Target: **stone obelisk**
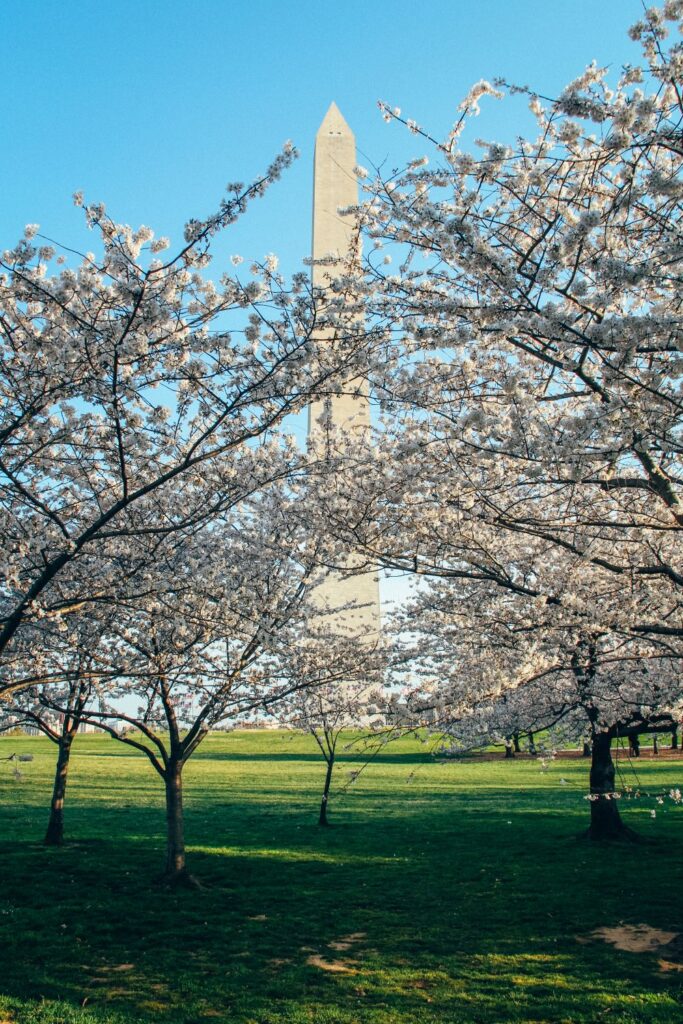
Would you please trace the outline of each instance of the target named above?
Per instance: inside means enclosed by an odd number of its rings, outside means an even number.
[[[342,263],[350,254],[354,238],[354,218],[339,211],[358,203],[355,137],[336,105],[332,102],[318,131],[315,143],[312,254],[313,258],[312,281],[315,288],[324,290],[342,270]],[[379,586],[376,567],[363,562],[360,556],[350,553],[346,563],[354,573],[332,572],[315,590],[316,603],[330,610],[330,628],[336,633],[356,637],[364,643],[373,643],[379,638],[380,622]],[[325,412],[334,428],[358,438],[370,434],[370,413],[367,386],[351,380],[346,387],[325,402],[314,402],[309,408],[309,447],[324,442],[318,419]],[[334,328],[322,329],[319,337],[332,337]]]

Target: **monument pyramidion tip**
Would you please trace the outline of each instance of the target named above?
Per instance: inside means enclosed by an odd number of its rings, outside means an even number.
[[[334,100],[330,105],[317,133],[318,137],[322,135],[344,135],[353,138],[353,133]]]

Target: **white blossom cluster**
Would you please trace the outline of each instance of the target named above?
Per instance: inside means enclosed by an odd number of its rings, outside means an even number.
[[[683,27],[681,3],[648,10],[632,34],[643,43],[642,67],[627,67],[613,83],[608,70],[593,64],[553,101],[503,83],[478,83],[464,100],[454,129],[442,143],[418,128],[432,159],[418,158],[389,180],[364,178],[361,218],[369,244],[363,288],[376,337],[373,383],[384,413],[374,450],[353,456],[344,495],[320,492],[329,523],[384,566],[413,575],[418,582],[414,601],[396,618],[394,672],[407,689],[401,713],[450,732],[459,744],[485,743],[519,731],[563,727],[575,736],[608,737],[677,723],[681,715],[683,466],[681,458],[681,399],[683,395],[683,323],[681,317],[681,217],[683,153],[682,45],[666,35]],[[460,150],[464,120],[484,94],[527,93],[539,133],[511,148],[482,140],[477,153]],[[405,120],[387,104],[380,104],[387,120]]]

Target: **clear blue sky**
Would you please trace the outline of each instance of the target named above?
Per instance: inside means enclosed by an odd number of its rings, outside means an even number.
[[[89,200],[104,200],[113,216],[136,226],[143,222],[178,241],[184,220],[210,212],[228,180],[253,180],[287,137],[301,149],[301,160],[221,245],[221,254],[237,252],[254,259],[274,250],[291,271],[309,251],[313,137],[330,101],[334,98],[357,135],[360,162],[395,166],[423,149],[417,139],[382,121],[375,103],[381,97],[441,137],[452,123],[458,103],[473,81],[500,75],[553,95],[592,59],[616,67],[638,56],[625,31],[642,11],[640,0],[344,0],[327,3],[310,0],[108,0],[0,0],[3,28],[0,44],[4,84],[0,123],[4,154],[0,200],[0,246],[14,244],[25,222],[39,222],[44,232],[68,244],[89,245],[70,194],[82,188]],[[509,138],[526,127],[521,106],[486,101],[474,129],[487,138]]]

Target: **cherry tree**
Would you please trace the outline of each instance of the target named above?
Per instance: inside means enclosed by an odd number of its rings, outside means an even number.
[[[282,701],[305,689],[326,686],[350,671],[349,663],[329,656],[336,640],[323,641],[319,613],[308,599],[309,588],[320,576],[318,541],[305,526],[305,518],[292,510],[301,499],[285,484],[264,489],[197,531],[175,532],[160,547],[153,535],[137,538],[137,545],[153,545],[155,558],[144,558],[144,568],[131,573],[122,570],[118,591],[101,604],[90,604],[88,611],[101,637],[91,648],[97,664],[93,699],[79,712],[81,721],[95,724],[117,740],[143,753],[163,782],[166,802],[167,836],[164,876],[172,884],[194,884],[186,869],[182,785],[183,768],[213,726],[235,724],[253,714],[274,711]],[[44,698],[47,707],[58,713],[66,711],[57,692]]]
[[[340,740],[343,733],[355,729],[368,736],[385,725],[382,709],[386,702],[386,696],[380,683],[385,665],[385,654],[379,642],[372,645],[352,637],[326,632],[318,614],[311,625],[307,643],[318,643],[324,653],[323,662],[326,672],[325,684],[297,689],[288,699],[278,705],[276,712],[278,721],[286,727],[302,731],[313,737],[326,766],[318,819],[318,824],[325,827],[329,825],[328,813],[331,784]]]
[[[2,718],[13,726],[28,727],[43,734],[56,746],[57,752],[49,818],[44,841],[46,845],[61,845],[64,841],[64,809],[73,743],[82,726],[86,707],[91,706],[97,691],[105,686],[107,679],[114,679],[119,669],[96,653],[100,645],[102,621],[82,616],[73,616],[68,619],[69,629],[61,618],[43,618],[23,630],[23,646],[14,650],[11,668],[16,678],[31,679],[33,684],[11,690],[2,701]],[[28,662],[24,665],[20,660],[20,650]],[[39,663],[39,670],[33,662]]]
[[[184,245],[173,255],[167,254],[168,242],[144,226],[136,230],[112,220],[101,203],[83,206],[87,223],[96,235],[98,252],[86,253],[74,267],[29,224],[21,241],[0,258],[0,396],[0,527],[3,551],[0,572],[0,692],[31,683],[42,673],[41,651],[29,651],[30,629],[43,619],[62,619],[104,599],[119,586],[121,571],[142,571],[129,552],[136,536],[163,538],[206,524],[273,480],[292,479],[307,460],[281,428],[287,417],[304,409],[313,398],[323,398],[361,368],[366,342],[358,327],[326,332],[323,344],[311,330],[315,308],[305,276],[299,274],[287,288],[272,256],[243,276],[236,269],[213,284],[206,276],[213,236],[229,227],[290,163],[296,152],[288,144],[263,177],[250,186],[232,184],[218,210],[206,219],[187,222]]]
[[[386,473],[382,492],[360,501],[376,500],[385,514],[384,537],[391,494],[397,522],[407,506],[420,521],[414,542],[395,543],[393,561],[400,568],[430,571],[443,544],[456,548],[455,533],[463,529],[476,548],[476,531],[543,541],[626,579],[637,577],[658,590],[657,617],[635,617],[629,626],[635,635],[681,638],[683,626],[676,618],[680,593],[680,389],[681,367],[680,280],[681,142],[680,43],[665,45],[668,24],[682,25],[683,5],[674,0],[648,12],[630,34],[643,42],[643,66],[626,68],[612,87],[607,70],[592,65],[553,101],[504,84],[477,83],[463,102],[457,124],[441,144],[412,122],[406,122],[432,152],[390,178],[368,180],[361,216],[374,248],[367,260],[367,305],[384,331],[383,364],[376,367],[376,391],[389,418],[384,438],[387,464],[404,470]],[[484,97],[527,92],[539,134],[512,147],[481,141],[478,154],[462,150],[463,131]],[[497,576],[496,565],[482,567],[464,559],[461,571]],[[383,106],[386,119],[404,121],[398,112]]]
[[[430,151],[391,177],[365,178],[366,201],[358,212],[370,244],[364,284],[366,307],[382,340],[373,380],[384,415],[375,450],[365,453],[366,472],[350,463],[343,499],[329,490],[321,495],[327,521],[337,533],[392,570],[439,580],[400,627],[420,640],[409,650],[411,678],[438,662],[432,707],[489,707],[510,732],[523,710],[530,725],[564,707],[551,680],[575,693],[588,685],[589,697],[569,702],[594,733],[595,795],[610,787],[609,739],[627,725],[637,729],[680,706],[677,666],[683,634],[680,595],[680,455],[681,324],[680,320],[681,142],[680,43],[666,44],[668,26],[683,22],[683,3],[672,0],[631,29],[644,48],[642,67],[626,67],[612,86],[607,70],[592,66],[553,100],[498,82],[479,82],[462,102],[457,123],[443,143],[384,104],[385,119],[404,122]],[[510,146],[481,141],[475,154],[463,150],[464,129],[487,95],[510,101],[525,94],[538,125],[537,136]],[[434,619],[429,602],[451,593],[450,613]],[[415,696],[417,718],[430,708],[417,685]]]
[[[399,673],[406,664],[413,677],[412,708],[416,718],[430,710],[429,728],[449,736],[458,747],[474,747],[502,740],[520,731],[550,730],[558,744],[590,734],[592,744],[589,839],[631,838],[633,834],[622,822],[616,801],[619,795],[610,748],[614,738],[646,731],[670,731],[683,712],[683,698],[679,686],[680,658],[657,638],[634,636],[628,628],[633,610],[621,607],[633,600],[613,574],[577,560],[572,565],[562,551],[563,566],[557,567],[556,580],[562,583],[552,597],[534,598],[486,579],[432,580],[398,616],[394,627],[398,636],[396,663]],[[651,600],[650,588],[641,587],[640,604]],[[539,570],[530,562],[528,571],[539,577]],[[517,550],[517,571],[522,567],[522,556]],[[552,548],[545,553],[548,561],[555,555]]]
[[[82,714],[92,694],[92,684],[85,665],[78,665],[71,679],[51,688],[40,686],[14,692],[7,703],[6,712],[17,726],[29,726],[39,731],[57,746],[57,755],[48,824],[44,840],[46,845],[62,845],[64,838],[64,808],[72,745],[82,723]]]

